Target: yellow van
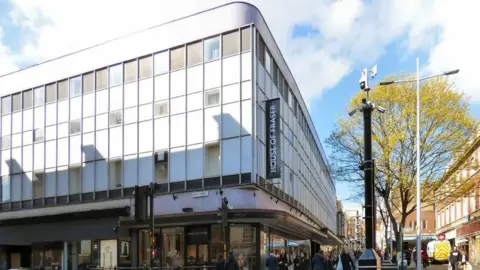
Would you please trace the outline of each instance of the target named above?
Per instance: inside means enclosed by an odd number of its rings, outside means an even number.
[[[427,253],[431,262],[447,262],[451,249],[450,242],[446,240],[442,240],[444,241],[432,241],[427,244]]]

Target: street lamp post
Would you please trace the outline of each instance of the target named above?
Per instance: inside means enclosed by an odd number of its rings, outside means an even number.
[[[419,58],[417,56],[416,61],[416,80],[410,80],[386,81],[378,83],[381,85],[388,85],[400,83],[409,83],[416,82],[416,167],[417,165],[416,172],[416,221],[417,225],[416,238],[417,266],[417,270],[421,270],[422,266],[421,259],[421,196],[421,179],[420,156],[420,81],[423,81],[438,77],[451,75],[459,73],[459,69],[454,70],[431,76],[420,78]]]
[[[378,269],[380,265],[379,255],[375,253],[375,231],[376,219],[374,180],[374,160],[372,156],[372,112],[376,110],[384,114],[385,109],[372,103],[369,99],[369,93],[370,89],[369,84],[369,77],[368,70],[364,68],[360,82],[360,87],[366,94],[366,98],[362,99],[362,104],[350,112],[349,115],[352,116],[358,111],[363,112],[364,128],[364,158],[363,163],[360,167],[364,172],[365,194],[365,230],[366,234],[365,241],[365,249],[358,261],[358,266],[365,269]],[[375,66],[371,71],[371,77],[374,78],[377,73],[377,66]]]

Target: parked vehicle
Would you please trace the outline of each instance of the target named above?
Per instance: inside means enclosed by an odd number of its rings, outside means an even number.
[[[451,249],[450,242],[446,240],[441,240],[443,241],[432,241],[427,244],[427,252],[430,262],[434,263],[437,262],[441,262],[443,263],[448,261],[449,253],[450,255]]]

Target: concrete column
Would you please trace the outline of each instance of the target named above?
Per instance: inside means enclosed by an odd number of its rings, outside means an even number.
[[[62,270],[68,270],[68,242],[66,241],[64,241],[64,246],[62,260]]]
[[[78,248],[77,246],[78,242],[73,242],[72,247],[72,259],[71,257],[72,263],[72,270],[77,270],[78,268]]]

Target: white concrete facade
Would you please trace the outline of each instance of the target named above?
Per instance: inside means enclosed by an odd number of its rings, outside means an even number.
[[[23,209],[130,196],[132,187],[155,181],[165,186],[165,193],[208,189],[228,185],[253,183],[269,187],[265,177],[265,99],[281,98],[282,135],[282,178],[273,180],[274,185],[285,200],[295,201],[331,231],[336,232],[336,210],[335,187],[329,173],[327,160],[307,109],[292,75],[258,9],[246,3],[232,3],[107,42],[0,77],[1,113],[1,160],[0,173],[2,177],[0,216]]]

